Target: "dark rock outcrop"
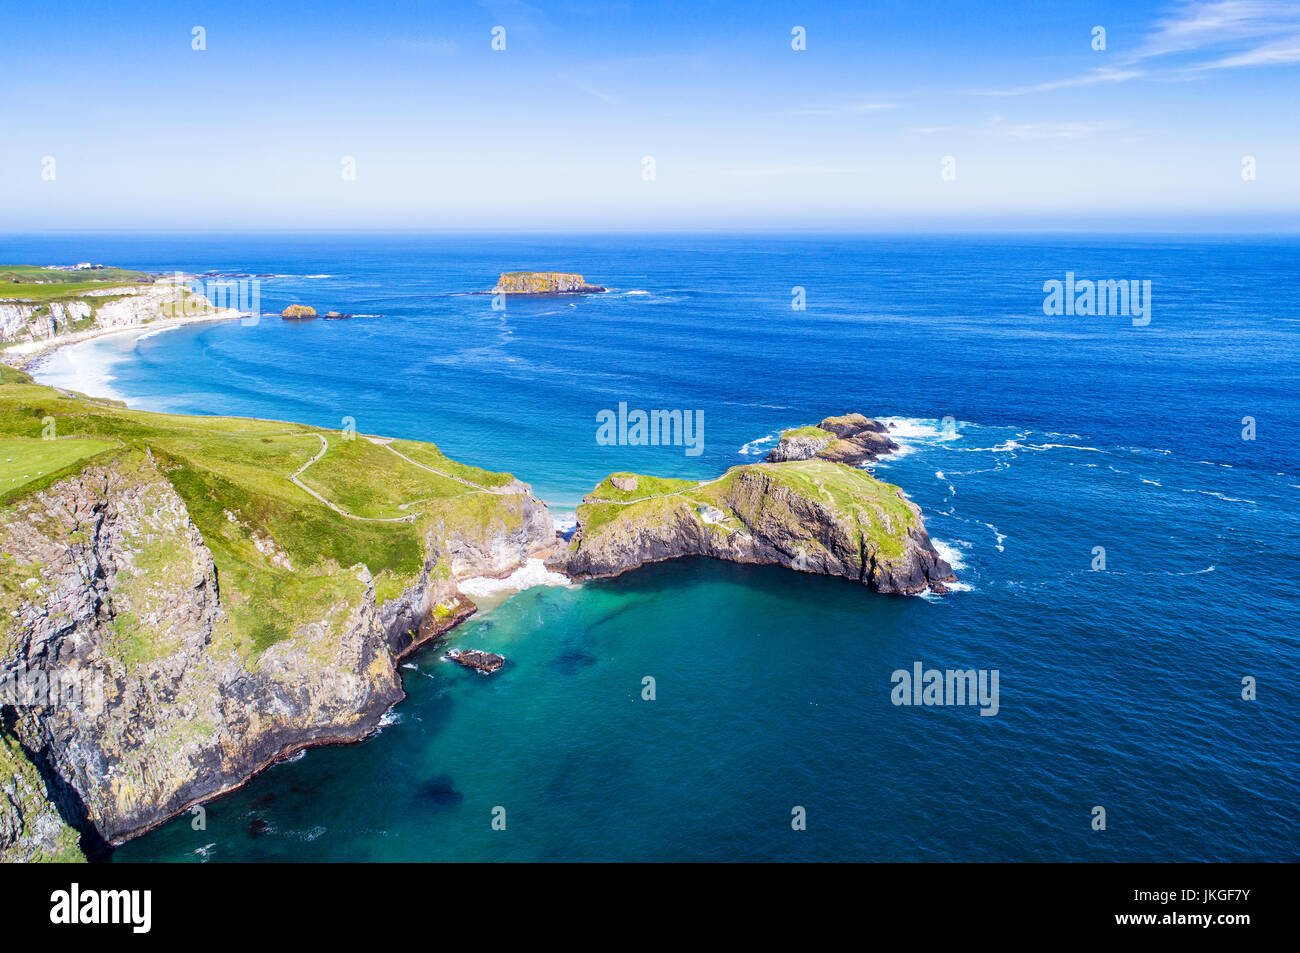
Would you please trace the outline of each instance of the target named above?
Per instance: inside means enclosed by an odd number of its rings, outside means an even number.
[[[499,670],[505,663],[505,657],[498,654],[474,649],[451,649],[446,654],[445,658],[465,667],[475,670],[482,674],[492,674]]]

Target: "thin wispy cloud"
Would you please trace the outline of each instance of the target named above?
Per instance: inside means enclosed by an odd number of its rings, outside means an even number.
[[[1044,121],[1007,122],[1001,116],[993,116],[985,123],[978,125],[958,125],[915,127],[908,129],[910,133],[926,135],[943,134],[984,135],[1026,140],[1075,140],[1126,128],[1127,123],[1107,120],[1050,122]]]
[[[1097,68],[1082,75],[998,90],[983,91],[986,96],[1015,96],[1126,81],[1142,77],[1163,78],[1184,78],[1213,70],[1284,65],[1300,62],[1300,4],[1283,0],[1186,0],[1159,21],[1135,52],[1119,59],[1117,65]]]
[[[790,165],[788,166],[764,166],[736,168],[724,170],[723,175],[739,177],[795,177],[845,174],[851,170],[836,167],[807,165]]]
[[[1135,54],[1137,60],[1182,53],[1197,53],[1208,49],[1256,42],[1262,39],[1273,40],[1289,35],[1293,37],[1300,35],[1300,4],[1278,0],[1185,0],[1174,12],[1158,21],[1156,28]],[[1245,50],[1239,54],[1248,58],[1251,50]]]
[[[397,40],[397,44],[402,48],[419,53],[441,56],[456,54],[459,45],[453,40],[444,38],[432,37],[423,38],[419,37],[404,37]]]
[[[1013,96],[1071,88],[1090,86],[1106,83],[1123,82],[1146,74],[1140,69],[1121,69],[1102,67],[1076,77],[1022,86],[1009,89],[984,91],[983,95],[998,96]]]
[[[834,115],[871,112],[895,109],[898,104],[891,102],[858,102],[852,103],[804,108],[793,110],[791,114],[798,115]]]

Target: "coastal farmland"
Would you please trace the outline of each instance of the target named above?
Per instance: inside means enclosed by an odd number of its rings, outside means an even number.
[[[132,285],[149,281],[149,277],[141,272],[117,268],[109,268],[74,270],[55,270],[33,265],[0,265],[0,298],[39,302],[74,299],[91,292],[119,286]]]

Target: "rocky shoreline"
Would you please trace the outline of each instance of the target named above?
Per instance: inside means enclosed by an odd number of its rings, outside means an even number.
[[[233,790],[304,748],[355,742],[372,734],[403,694],[399,662],[436,641],[478,610],[458,584],[474,577],[508,578],[532,562],[576,580],[619,575],[651,562],[696,555],[838,576],[886,593],[941,592],[956,577],[931,544],[918,507],[858,466],[896,447],[881,423],[852,413],[786,433],[767,461],[733,468],[712,481],[683,481],[614,473],[583,500],[575,532],[564,541],[544,504],[517,478],[462,468],[455,494],[423,516],[421,567],[398,591],[362,561],[323,570],[333,596],[304,609],[260,646],[248,634],[248,568],[230,562],[237,549],[256,571],[295,585],[306,570],[303,553],[286,551],[288,535],[306,517],[348,530],[359,518],[401,533],[408,517],[363,516],[302,501],[268,524],[253,515],[272,503],[233,499],[208,512],[212,489],[190,486],[189,435],[173,450],[165,429],[143,446],[106,450],[7,501],[0,513],[0,545],[12,570],[0,569],[0,679],[18,669],[103,684],[103,706],[0,704],[0,860],[65,854],[71,830],[93,856]],[[38,387],[13,405],[24,417],[7,432],[28,433],[49,410],[75,421],[124,413],[110,405]],[[446,476],[458,464],[406,443],[382,460]],[[276,422],[235,421],[250,451],[273,442],[247,428],[288,439]],[[468,650],[461,663],[485,673],[501,668],[500,656]],[[390,440],[339,442],[339,453],[381,453]],[[0,391],[26,395],[31,382],[6,371]],[[33,777],[39,777],[56,814],[40,813]],[[138,434],[142,415],[132,415],[129,433]],[[298,442],[295,455],[317,445]]]
[[[19,300],[0,300],[0,344],[7,344],[0,352],[0,361],[23,370],[32,369],[60,348],[103,337],[131,333],[147,333],[154,330],[191,324],[247,318],[247,313],[228,308],[213,308],[204,296],[190,293],[173,278],[161,278],[151,283],[86,292],[84,299],[40,304]],[[97,298],[107,299],[105,304],[89,304]],[[179,313],[171,315],[163,314],[168,306]]]

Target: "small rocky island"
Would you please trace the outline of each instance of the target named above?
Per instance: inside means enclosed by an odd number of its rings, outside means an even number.
[[[313,320],[318,316],[317,311],[311,306],[294,304],[287,307],[282,311],[281,316],[284,320],[298,321]],[[327,320],[336,320],[352,318],[352,314],[332,310],[321,316]]]
[[[897,594],[944,593],[957,576],[931,543],[919,509],[898,487],[883,482],[847,461],[873,458],[897,446],[884,435],[887,426],[858,414],[824,419],[821,426],[789,431],[766,462],[733,467],[720,477],[706,481],[667,479],[628,473],[613,474],[586,496],[577,510],[578,526],[567,546],[546,558],[547,567],[576,579],[613,576],[649,563],[687,556],[704,556],[743,563],[781,565],[795,570],[850,578],[878,591]]]
[[[864,465],[898,449],[898,445],[888,437],[888,429],[885,424],[856,413],[825,418],[818,425],[798,428],[784,432],[777,447],[770,452],[766,458],[768,462],[781,462],[816,458],[856,466]]]
[[[495,288],[489,293],[494,294],[527,295],[538,296],[603,293],[606,287],[587,284],[582,274],[575,273],[518,271],[502,273]]]

